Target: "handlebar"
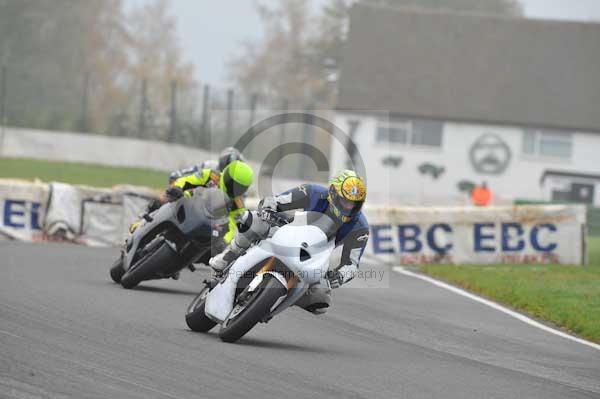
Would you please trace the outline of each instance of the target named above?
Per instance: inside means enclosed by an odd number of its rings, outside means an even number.
[[[272,226],[281,227],[288,224],[292,221],[282,214],[281,213],[264,210],[262,210],[259,215],[262,220],[268,223]]]

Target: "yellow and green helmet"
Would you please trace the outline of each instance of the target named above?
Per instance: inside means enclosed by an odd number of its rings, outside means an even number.
[[[363,179],[353,171],[349,170],[344,170],[330,179],[329,184],[330,184],[328,198],[334,215],[340,218],[344,223],[353,219],[361,210],[366,198],[366,185]]]
[[[232,162],[222,171],[219,183],[219,188],[226,193],[228,197],[233,198],[243,195],[253,183],[254,173],[251,167],[245,162],[237,160]]]

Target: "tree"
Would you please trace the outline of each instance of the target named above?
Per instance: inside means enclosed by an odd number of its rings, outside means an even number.
[[[120,44],[125,29],[124,24],[121,0],[107,0],[100,2],[75,2],[67,0],[5,0],[0,2],[0,63],[8,69],[9,123],[30,127],[56,129],[91,129],[94,125],[94,112],[87,108],[86,102],[92,95],[96,100],[108,97],[116,90],[119,74],[126,62],[126,51]],[[94,106],[99,103],[95,101],[90,103]],[[85,121],[80,119],[87,116]]]
[[[132,12],[128,19],[129,44],[128,48],[130,57],[127,84],[130,92],[139,92],[140,85],[144,80],[148,82],[149,86],[148,100],[149,116],[156,116],[147,122],[157,128],[153,135],[161,135],[165,133],[166,120],[170,106],[173,81],[177,85],[179,96],[178,104],[187,109],[188,114],[192,112],[196,101],[193,90],[182,91],[184,87],[190,89],[196,86],[193,76],[193,66],[183,60],[181,48],[177,36],[175,17],[169,13],[169,0],[157,0],[144,5]]]
[[[265,40],[257,42],[247,42],[243,44],[244,49],[239,57],[233,60],[230,66],[233,77],[246,93],[256,93],[265,98],[271,98],[281,102],[284,98],[294,103],[303,103],[307,91],[317,84],[311,71],[309,62],[310,58],[309,34],[310,30],[310,12],[309,3],[302,0],[282,0],[279,6],[271,8],[261,4],[257,4],[257,10],[265,29]]]
[[[185,84],[191,83],[193,69],[192,65],[183,61],[177,35],[175,17],[169,13],[168,0],[157,0],[153,3],[149,3],[134,11],[129,18],[129,24],[131,65],[130,66],[131,76],[136,79],[150,79],[169,84],[172,79]],[[168,100],[168,94],[163,93],[163,100]]]
[[[126,14],[123,0],[84,1],[64,0],[0,0],[0,64],[8,68],[8,119],[11,124],[37,128],[70,130],[83,129],[97,132],[132,131],[139,100],[141,81],[147,78],[157,89],[152,104],[154,111],[166,115],[170,99],[170,82],[177,79],[182,85],[192,85],[192,67],[183,61],[176,35],[175,19],[170,15],[167,0],[155,0]]]

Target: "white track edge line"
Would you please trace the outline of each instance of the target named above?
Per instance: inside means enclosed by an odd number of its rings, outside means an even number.
[[[0,333],[3,334],[17,338],[22,339],[23,339],[23,337],[6,331],[2,330],[0,330]]]
[[[499,304],[476,295],[459,288],[424,275],[412,272],[400,266],[391,267],[395,272],[412,277],[417,278],[453,292],[457,294],[468,298],[504,313],[525,323],[550,333],[561,337],[595,349],[600,351],[600,345],[571,335],[556,329],[552,328],[534,320],[522,314],[507,308]]]

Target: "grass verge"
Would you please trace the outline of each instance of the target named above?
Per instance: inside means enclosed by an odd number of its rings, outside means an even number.
[[[99,165],[26,159],[10,158],[0,158],[0,178],[14,178],[30,180],[39,179],[47,182],[54,181],[75,184],[81,184],[99,187],[110,187],[120,184],[132,184],[160,189],[166,186],[168,173],[163,172],[136,168],[114,167]]]
[[[497,301],[541,319],[549,321],[568,331],[600,344],[600,237],[590,237],[589,242],[590,265],[586,267],[555,265],[464,265],[459,266],[445,265],[428,265],[422,267],[422,272]]]

